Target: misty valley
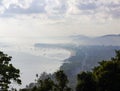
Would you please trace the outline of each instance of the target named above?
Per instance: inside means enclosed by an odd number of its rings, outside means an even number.
[[[113,57],[115,56],[115,50],[120,50],[120,44],[119,39],[120,41],[120,36],[118,35],[109,35],[98,37],[94,37],[94,38],[78,35],[80,36],[72,36],[68,37],[68,41],[71,41],[68,43],[36,43],[32,46],[21,47],[21,45],[17,46],[16,45],[12,46],[3,43],[1,46],[2,50],[3,51],[13,57],[12,62],[14,65],[20,69],[21,75],[22,85],[19,87],[18,85],[17,88],[25,88],[25,86],[27,86],[26,88],[29,89],[35,86],[36,82],[35,81],[36,78],[35,75],[38,74],[40,79],[44,79],[48,77],[51,77],[54,81],[54,75],[57,70],[63,70],[66,75],[67,75],[69,81],[69,85],[74,91],[77,83],[77,79],[76,79],[78,74],[83,71],[90,71],[96,66],[98,66],[98,62],[100,62],[104,60],[109,60]]]

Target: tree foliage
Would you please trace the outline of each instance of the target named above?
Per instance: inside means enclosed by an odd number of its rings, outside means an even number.
[[[83,72],[80,74],[78,74],[78,81],[76,89],[76,91],[120,91],[120,50],[118,51],[116,51],[116,56],[110,60],[106,60],[106,61],[99,62],[99,65],[95,67],[94,68],[92,72],[91,73],[89,72]],[[91,88],[94,87],[96,88]],[[93,78],[94,76],[94,80]],[[96,82],[96,86],[95,84]]]
[[[95,75],[98,82],[98,89],[102,91],[120,91],[120,51],[116,51],[116,56],[109,61],[105,61],[99,62],[99,66],[95,67],[93,70],[93,74]]]
[[[71,91],[71,90],[67,85],[69,81],[68,80],[68,79],[63,70],[58,70],[60,71],[55,72],[55,76],[57,83],[55,89],[56,87],[56,91]]]
[[[19,84],[21,84],[21,80],[19,79],[20,75],[20,70],[15,68],[10,62],[12,57],[7,55],[7,54],[2,53],[4,52],[0,52],[0,89],[4,91],[7,91],[9,87],[9,84],[11,84],[12,80],[18,83]]]
[[[96,89],[96,84],[94,76],[92,73],[93,72],[80,72],[82,73],[78,74],[77,79],[78,83],[76,89],[76,91],[95,91]]]
[[[54,84],[52,80],[49,78],[48,78],[44,80],[40,80],[38,81],[38,85],[39,85],[37,89],[33,91],[51,91],[53,88],[53,84]],[[35,89],[35,88],[34,87],[34,89]]]
[[[41,74],[40,78],[38,78],[38,74],[36,75],[37,79],[36,82],[37,80],[37,82],[33,88],[32,89],[30,88],[22,89],[19,91],[71,91],[71,87],[70,89],[67,84],[68,84],[68,80],[66,75],[65,74],[62,70],[60,70],[54,73],[54,80],[49,77],[51,75],[48,75],[48,74],[44,72],[45,73]]]

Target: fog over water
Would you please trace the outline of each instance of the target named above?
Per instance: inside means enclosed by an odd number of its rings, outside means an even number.
[[[12,62],[15,67],[20,69],[21,73],[22,85],[19,87],[24,87],[31,82],[35,82],[34,81],[36,77],[36,74],[40,74],[45,71],[45,72],[52,73],[59,69],[59,68],[62,64],[64,59],[68,58],[71,54],[70,51],[62,48],[43,48],[45,47],[39,48],[38,48],[33,45],[37,42],[38,43],[43,43],[43,41],[49,44],[51,43],[53,44],[58,42],[55,41],[50,41],[48,38],[48,41],[44,41],[45,40],[40,39],[39,42],[37,38],[35,41],[35,38],[29,38],[25,39],[21,38],[22,39],[18,38],[18,40],[15,36],[15,38],[1,38],[0,40],[1,46],[0,46],[1,51],[2,51],[10,56],[12,56]],[[57,41],[59,42],[60,40]]]

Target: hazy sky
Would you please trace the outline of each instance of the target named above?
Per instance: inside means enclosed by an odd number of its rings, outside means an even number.
[[[27,36],[31,37],[38,36],[36,37],[43,36],[41,37],[56,36],[67,36],[71,35],[80,34],[91,36],[110,34],[114,33],[115,34],[120,34],[120,0],[0,0],[0,36],[2,36],[17,37],[15,36],[22,37]]]

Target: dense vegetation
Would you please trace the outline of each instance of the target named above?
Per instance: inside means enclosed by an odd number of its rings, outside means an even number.
[[[95,67],[94,68],[92,72],[83,72],[79,74],[78,75],[78,83],[76,89],[76,91],[120,91],[120,51],[116,51],[116,54],[115,58],[110,59],[112,60],[99,62],[99,65]]]
[[[56,72],[51,76],[46,74],[46,77],[44,72],[45,79],[41,79],[39,78],[37,79],[37,83],[32,87],[24,88],[26,89],[22,89],[19,91],[75,91],[73,90],[78,91],[120,91],[120,50],[118,51],[116,51],[116,56],[112,58],[109,60],[104,60],[98,63],[100,64],[98,65],[97,66],[92,69],[94,70],[87,71],[83,71],[78,74],[76,80],[77,78],[77,84],[75,88],[76,89],[74,89],[70,87],[69,88],[68,82],[69,82],[67,77],[63,71],[64,70],[60,70]],[[38,75],[37,76],[38,78]]]
[[[3,52],[0,52],[0,91],[8,91],[9,87],[9,84],[13,83],[11,82],[13,81],[18,82],[16,83],[21,84],[21,80],[19,79],[20,75],[20,73],[19,69],[16,69],[10,62],[12,57],[7,55],[8,54],[4,54]],[[12,90],[14,90],[13,87]]]

